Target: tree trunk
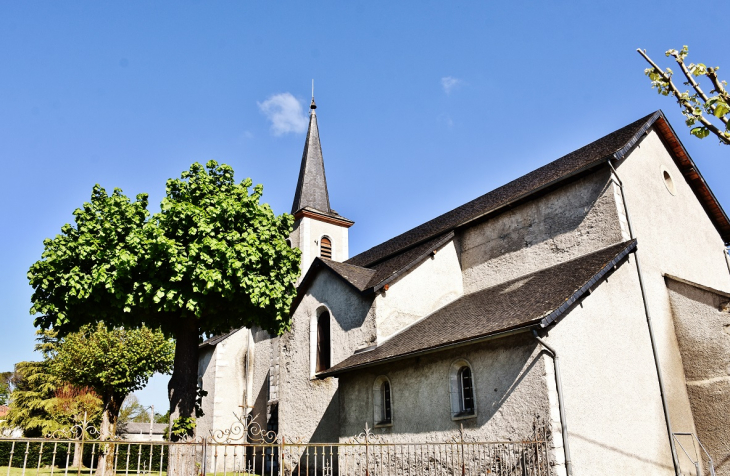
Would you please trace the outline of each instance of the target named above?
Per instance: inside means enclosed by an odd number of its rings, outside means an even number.
[[[197,393],[197,377],[199,336],[198,323],[196,317],[189,317],[181,320],[176,336],[176,342],[173,373],[168,386],[168,392],[170,403],[170,417],[173,422],[173,429],[175,420],[179,418],[193,418]],[[197,476],[199,471],[196,464],[197,445],[171,445],[168,455],[168,476]],[[170,441],[181,441],[185,436],[194,437],[194,432],[187,435],[174,435],[170,432]]]
[[[74,445],[74,451],[73,462],[71,466],[71,467],[76,468],[82,467],[83,462],[82,460],[81,447],[81,443],[77,441]]]
[[[174,360],[173,373],[168,385],[168,392],[170,403],[170,414],[173,422],[178,418],[189,418],[194,417],[194,411],[197,394],[197,374],[199,337],[198,322],[194,316],[183,319],[176,334],[176,344]],[[178,441],[180,436],[170,435],[171,441]]]
[[[116,435],[116,431],[119,412],[124,396],[111,394],[103,397],[104,409],[103,407],[102,421],[100,431],[100,440],[112,440]],[[106,476],[114,474],[114,443],[107,443],[99,445],[99,451],[98,464],[96,472],[96,476]]]

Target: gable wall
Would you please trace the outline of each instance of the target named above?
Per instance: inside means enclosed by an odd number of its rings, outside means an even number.
[[[685,375],[671,311],[669,295],[663,275],[665,273],[724,291],[730,290],[730,276],[724,256],[724,245],[719,235],[657,134],[652,129],[631,153],[616,167],[624,186],[625,196],[637,240],[648,303],[654,327],[657,349],[664,378],[674,432],[696,432],[685,381]],[[664,182],[662,166],[672,175],[676,195],[670,194]]]
[[[610,180],[610,171],[605,168],[532,201],[517,207],[485,222],[466,229],[459,238],[461,264],[463,271],[464,293],[471,293],[580,256],[628,239],[628,235],[620,220],[614,187]]]
[[[377,338],[379,343],[420,319],[460,297],[464,294],[461,276],[461,269],[455,244],[451,241],[398,280],[391,283],[388,291],[383,291],[376,296],[374,303],[376,314]]]
[[[300,438],[304,441],[323,442],[337,441],[339,430],[337,379],[332,377],[323,380],[311,378],[310,333],[313,318],[316,330],[316,317],[322,306],[326,306],[331,316],[330,327],[332,347],[331,364],[335,365],[349,356],[357,349],[374,344],[376,338],[375,323],[371,300],[363,299],[354,289],[330,272],[320,272],[292,316],[292,330],[281,337],[279,347],[281,353],[279,375],[279,432],[288,438]]]
[[[202,379],[202,388],[209,393],[202,401],[203,417],[198,420],[196,431],[198,436],[208,436],[210,431],[230,428],[232,411],[241,414],[245,389],[245,375],[244,360],[248,343],[249,330],[241,329],[220,342],[215,347],[204,347],[199,354],[198,373],[199,383]]]
[[[674,475],[672,457],[664,418],[648,330],[645,319],[634,255],[622,264],[555,325],[549,328],[546,340],[556,351],[559,357],[574,474],[609,475],[619,474],[654,475]]]

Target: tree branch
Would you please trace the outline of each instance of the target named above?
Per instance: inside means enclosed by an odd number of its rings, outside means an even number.
[[[687,68],[684,63],[683,59],[679,56],[679,52],[675,50],[671,54],[675,59],[678,65],[679,65],[690,84],[701,98],[706,105],[710,108],[714,115],[716,108],[714,105],[708,104],[709,99],[703,91],[698,83],[694,79],[691,72]],[[728,120],[725,116],[720,116],[722,117],[714,116],[717,117],[726,125],[728,124]],[[725,95],[720,94],[721,98]]]
[[[730,145],[730,139],[725,136],[723,132],[719,130],[716,126],[707,120],[701,113],[697,116],[690,102],[681,98],[681,94],[676,86],[673,82],[670,75],[660,69],[643,50],[637,48],[637,50],[662,78],[667,84],[670,90],[677,100],[680,106],[693,116],[704,126],[719,138],[725,145]]]
[[[710,79],[719,95],[727,102],[730,102],[730,95],[724,88],[717,76],[716,68],[707,68],[707,75]]]

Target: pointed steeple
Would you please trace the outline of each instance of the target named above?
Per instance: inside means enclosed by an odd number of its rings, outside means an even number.
[[[294,214],[303,208],[308,207],[327,214],[333,213],[330,207],[323,158],[319,136],[314,97],[313,96],[310,108],[310,118],[297,186],[291,213]]]

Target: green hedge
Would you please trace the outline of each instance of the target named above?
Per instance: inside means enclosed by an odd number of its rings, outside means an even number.
[[[13,442],[3,440],[0,444],[0,466],[8,466],[11,451],[13,452],[10,467],[23,467],[25,461],[26,468],[37,468],[40,456],[41,467],[49,466],[54,462],[56,467],[66,468],[67,455],[69,466],[73,463],[74,444],[65,443],[43,442],[34,442],[16,441],[13,450]],[[117,471],[124,471],[127,466],[127,455],[129,455],[129,471],[136,473],[138,461],[141,469],[150,470],[150,452],[152,452],[152,472],[160,472],[160,455],[163,447],[159,445],[155,446],[130,443],[117,443]],[[98,467],[99,446],[88,442],[83,446],[83,464],[87,467],[91,467],[92,450],[94,454],[94,467]],[[167,466],[167,453],[170,447],[165,447],[165,452],[162,464],[163,472]],[[56,454],[54,459],[54,444]],[[41,457],[41,443],[43,446]]]

